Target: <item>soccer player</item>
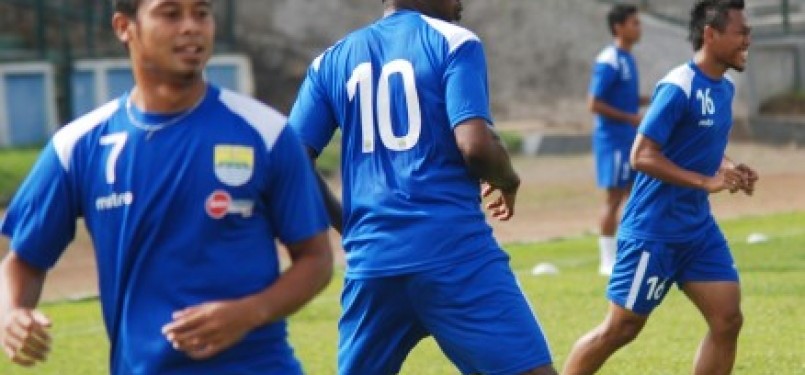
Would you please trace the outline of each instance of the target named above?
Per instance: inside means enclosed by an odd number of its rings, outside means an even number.
[[[503,374],[553,374],[552,360],[541,329],[508,264],[508,257],[496,242],[481,210],[482,181],[486,184],[482,194],[497,197],[488,205],[492,216],[505,221],[512,217],[520,180],[491,125],[486,64],[482,44],[475,34],[451,22],[459,19],[461,4],[455,0],[387,0],[385,17],[349,35],[314,60],[288,120],[315,158],[340,126],[342,134],[343,241],[347,254],[347,269],[342,299],[343,311],[339,325],[339,374],[391,374],[399,372],[406,356],[422,338],[432,335],[443,351],[462,373]],[[340,216],[338,202],[330,195],[334,214]]]
[[[631,50],[641,37],[641,27],[637,8],[633,5],[615,4],[608,14],[607,20],[610,31],[614,37],[614,42],[602,50],[596,58],[589,89],[588,100],[589,109],[595,114],[595,124],[592,139],[593,150],[596,163],[597,185],[606,191],[605,203],[599,221],[599,249],[600,253],[599,274],[610,276],[615,259],[616,247],[616,235],[618,215],[622,203],[628,195],[635,175],[629,163],[629,153],[636,135],[636,128],[640,122],[639,106],[647,102],[647,98],[639,96],[639,80],[637,66]]]
[[[10,237],[12,251],[0,265],[3,349],[13,362],[29,367],[45,359],[51,345],[50,320],[35,308],[46,276],[74,235],[77,217],[83,216],[94,244],[99,276],[101,307],[111,346],[110,374],[299,374],[302,370],[288,343],[284,318],[304,305],[328,283],[332,270],[332,253],[326,234],[328,220],[315,177],[304,150],[282,115],[256,101],[206,83],[201,73],[213,50],[214,23],[210,0],[117,0],[112,24],[116,33],[129,52],[136,86],[128,93],[65,126],[53,137],[13,200],[1,225],[2,233]],[[280,275],[274,237],[287,244],[293,264]]]
[[[608,289],[609,313],[600,325],[579,339],[569,356],[563,373],[577,375],[595,373],[609,356],[635,338],[644,326],[652,310],[659,305],[672,285],[676,283],[703,315],[709,329],[700,346],[695,360],[694,373],[712,375],[729,374],[733,366],[742,319],[738,274],[727,243],[710,212],[708,195],[724,191],[753,193],[758,176],[749,166],[732,162],[724,154],[733,120],[731,111],[735,88],[726,73],[730,68],[741,72],[745,67],[750,38],[742,0],[699,0],[691,10],[690,39],[696,52],[693,60],[674,69],[657,84],[652,103],[641,124],[631,155],[632,164],[638,172],[633,190],[625,210],[618,241],[618,255]]]

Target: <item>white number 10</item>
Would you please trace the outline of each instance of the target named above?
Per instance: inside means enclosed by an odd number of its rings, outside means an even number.
[[[376,110],[381,141],[386,148],[395,151],[404,151],[412,148],[418,141],[421,131],[421,113],[419,99],[417,94],[414,70],[412,65],[409,61],[398,59],[390,62],[383,66],[379,79],[376,104],[372,99],[374,97],[373,72],[371,63],[362,63],[355,68],[347,84],[347,89],[350,101],[355,99],[357,93],[361,96],[360,107],[362,141],[362,152],[367,153],[373,152],[375,135],[374,116]],[[405,95],[408,119],[408,133],[401,137],[394,136],[391,117],[391,95],[389,82],[392,74],[401,74]]]

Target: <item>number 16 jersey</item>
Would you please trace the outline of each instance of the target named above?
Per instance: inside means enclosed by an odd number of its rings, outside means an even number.
[[[353,278],[379,277],[428,270],[470,259],[503,256],[480,209],[479,180],[469,173],[455,140],[454,128],[466,120],[480,118],[491,124],[485,59],[482,44],[475,34],[454,24],[428,17],[414,11],[400,10],[347,36],[313,61],[288,121],[307,146],[319,153],[327,145],[337,128],[341,128],[344,223],[343,239],[348,265],[347,276]]]

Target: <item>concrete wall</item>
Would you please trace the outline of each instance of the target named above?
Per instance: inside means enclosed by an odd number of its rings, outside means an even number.
[[[584,103],[592,60],[601,48],[612,40],[604,21],[609,6],[590,0],[465,0],[462,24],[477,32],[484,41],[489,62],[494,114],[498,120],[538,119],[547,127],[563,129],[587,129],[591,120]],[[240,45],[254,57],[257,80],[258,96],[284,110],[289,108],[309,62],[325,48],[351,31],[380,17],[382,10],[381,1],[349,0],[238,0],[237,33]],[[644,19],[644,40],[635,50],[641,74],[643,92],[649,95],[655,82],[673,67],[689,59],[692,54],[682,30],[659,21]]]

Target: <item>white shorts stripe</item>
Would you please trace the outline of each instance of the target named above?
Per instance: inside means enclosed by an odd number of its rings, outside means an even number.
[[[615,174],[614,179],[614,183],[616,184],[619,182],[620,178],[620,173],[622,168],[621,164],[621,160],[622,156],[620,150],[616,150],[614,153],[614,163],[613,170]]]
[[[641,255],[637,270],[630,289],[625,306],[628,310],[632,310],[636,301],[640,288],[643,283],[644,278],[650,256],[649,252],[644,251]]]

